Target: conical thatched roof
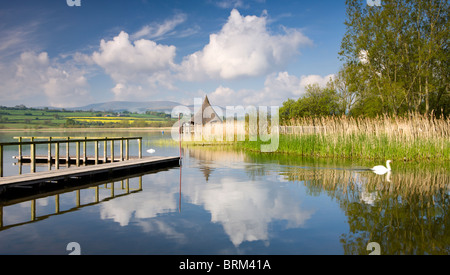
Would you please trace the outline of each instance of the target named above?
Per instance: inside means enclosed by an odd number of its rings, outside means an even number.
[[[191,124],[199,124],[199,122],[201,122],[203,126],[204,125],[208,123],[214,123],[219,122],[217,123],[222,123],[222,120],[217,114],[212,107],[207,96],[205,96],[205,98],[201,108],[191,119]]]

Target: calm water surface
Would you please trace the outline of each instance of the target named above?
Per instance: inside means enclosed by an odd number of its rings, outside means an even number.
[[[68,243],[75,242],[80,244],[82,254],[271,254],[368,254],[367,245],[371,242],[379,242],[382,254],[450,254],[450,216],[449,211],[450,177],[447,165],[392,164],[394,171],[388,175],[377,175],[363,169],[378,163],[364,162],[311,160],[282,155],[259,155],[220,149],[184,148],[182,167],[176,167],[134,176],[91,184],[80,189],[75,187],[42,195],[30,194],[22,198],[9,198],[0,196],[1,214],[0,241],[0,254],[70,254],[66,249]],[[178,156],[178,147],[157,142],[162,139],[170,139],[170,132],[164,135],[160,132],[60,133],[0,133],[0,141],[12,141],[13,136],[21,135],[58,136],[143,136],[144,152],[150,147],[156,150],[155,155]],[[5,176],[18,174],[18,167],[12,158],[17,152],[17,148],[5,147]],[[137,145],[132,142],[131,154],[137,155]],[[46,154],[46,146],[38,149],[38,154]],[[38,171],[46,171],[48,166],[38,166]],[[23,166],[24,173],[29,173],[29,166]],[[80,181],[77,185],[87,184]]]

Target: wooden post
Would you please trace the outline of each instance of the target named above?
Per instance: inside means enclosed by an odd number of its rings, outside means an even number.
[[[83,165],[86,166],[87,164],[87,141],[86,143],[87,137],[83,138],[86,140],[83,143]]]
[[[111,153],[111,163],[115,162],[114,161],[114,140],[111,140],[110,145],[111,149],[110,147]]]
[[[57,142],[55,144],[55,167],[58,171],[59,168],[60,156],[60,144],[61,143]]]
[[[79,167],[80,165],[80,142],[78,142],[80,141],[76,142],[76,166]]]
[[[48,140],[49,140],[48,149],[48,169],[51,170],[52,162],[52,155],[51,144],[50,142],[52,141],[52,137],[49,137]]]
[[[114,197],[114,182],[112,182],[111,185],[111,197]]]
[[[23,161],[22,160],[22,147],[21,143],[22,141],[22,137],[19,137],[18,139],[19,143],[18,150],[19,157],[18,155],[19,159],[19,162]]]
[[[3,177],[3,147],[4,146],[0,145],[0,177]]]
[[[143,158],[142,157],[142,138],[139,138],[138,141],[139,153],[138,151],[139,159]]]
[[[126,157],[125,155],[126,160],[129,160],[129,141],[128,137],[125,141],[125,143]]]
[[[69,167],[70,165],[70,149],[69,142],[67,142],[66,145],[66,166]],[[67,141],[71,140],[70,139],[70,137],[67,137]]]
[[[36,169],[36,151],[35,144],[33,143],[30,146],[30,156],[31,162],[30,167],[31,173],[35,173]],[[34,137],[31,137],[31,138],[32,143],[34,141]]]
[[[96,140],[95,143],[95,165],[99,164],[98,163],[98,151],[99,147],[98,149],[99,145],[98,140]]]
[[[123,156],[124,151],[123,153],[124,148],[123,143],[123,136],[122,139],[120,141],[120,161],[123,161],[124,159],[124,154]]]
[[[104,156],[103,154],[104,158],[103,163],[107,163],[107,137],[105,137],[104,144],[104,148],[103,152],[104,150]]]

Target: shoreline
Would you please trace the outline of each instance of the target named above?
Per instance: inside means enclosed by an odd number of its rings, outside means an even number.
[[[173,128],[171,127],[138,127],[134,128],[51,128],[31,129],[21,128],[13,129],[14,128],[8,129],[0,129],[0,133],[5,132],[58,132],[56,131],[65,132],[78,132],[83,131],[87,132],[104,131],[164,131],[169,131]]]
[[[234,150],[242,151],[250,153],[254,153],[262,155],[272,155],[300,157],[318,159],[336,160],[337,159],[350,160],[367,161],[371,162],[376,161],[384,161],[387,159],[391,159],[396,162],[407,163],[419,163],[423,162],[428,163],[450,163],[450,159],[439,157],[434,158],[426,156],[422,157],[409,158],[404,156],[398,157],[385,155],[383,156],[376,156],[357,154],[352,155],[338,154],[323,154],[319,151],[302,152],[295,150],[291,150],[284,148],[279,149],[273,152],[260,152],[260,144],[249,146],[252,142],[246,141],[241,141],[239,142],[220,143],[204,142],[182,142],[182,147],[187,148],[191,147],[196,148],[203,148],[207,149],[218,148],[222,149],[227,148]]]

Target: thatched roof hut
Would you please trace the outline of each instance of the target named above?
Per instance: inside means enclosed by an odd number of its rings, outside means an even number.
[[[206,95],[201,108],[191,119],[190,122],[191,125],[203,125],[210,123],[222,123],[223,121],[221,117],[217,114],[211,105],[207,96]]]

